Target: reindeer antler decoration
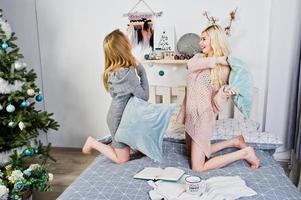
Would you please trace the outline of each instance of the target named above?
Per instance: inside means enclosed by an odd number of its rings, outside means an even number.
[[[226,34],[226,35],[230,36],[230,31],[232,23],[232,21],[236,20],[235,19],[235,15],[237,11],[238,8],[237,7],[234,11],[230,12],[229,16],[230,14],[230,21],[228,26],[224,28],[224,30]]]
[[[209,18],[208,13],[209,12],[205,11],[204,10],[203,15],[207,18],[209,25],[217,24],[216,23],[218,20],[219,19],[212,16],[210,16]]]
[[[229,14],[230,16],[230,20],[229,25],[224,28],[225,34],[229,36],[230,36],[230,31],[232,23],[232,21],[236,20],[235,19],[235,16],[238,8],[234,9],[236,10],[230,12]],[[218,19],[218,18],[211,16],[209,16],[207,11],[205,11],[203,12],[203,16],[205,16],[207,18],[209,25],[213,25],[217,23]]]

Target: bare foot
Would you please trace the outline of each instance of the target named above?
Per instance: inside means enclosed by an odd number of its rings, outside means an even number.
[[[255,150],[251,147],[247,147],[242,150],[245,150],[246,154],[245,159],[251,166],[252,169],[256,169],[259,168],[260,162],[260,160],[256,157]]]
[[[90,136],[89,136],[86,141],[82,149],[82,152],[85,154],[91,154],[92,146],[92,145],[94,138],[93,138]]]
[[[245,140],[243,136],[242,135],[238,135],[240,136],[237,136],[233,138],[234,142],[234,146],[237,148],[242,149],[248,146],[247,145],[245,142]]]

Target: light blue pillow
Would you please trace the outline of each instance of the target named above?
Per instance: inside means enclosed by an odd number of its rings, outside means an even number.
[[[249,119],[250,117],[251,112],[252,108],[253,88],[253,81],[252,76],[250,72],[242,61],[236,58],[230,57],[229,57],[228,61],[230,65],[231,69],[230,75],[229,78],[229,85],[233,88],[238,91],[239,94],[237,95],[232,96],[232,99],[236,107],[239,109],[246,119]]]
[[[143,153],[152,159],[159,162],[163,161],[163,149],[162,145],[163,141],[163,136],[168,126],[172,112],[176,109],[174,104],[169,105],[159,104],[152,104],[136,97],[132,97],[128,102],[123,114],[120,124],[115,135],[115,140],[126,144],[132,148],[137,150]]]

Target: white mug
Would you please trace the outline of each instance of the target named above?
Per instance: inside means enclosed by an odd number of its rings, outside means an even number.
[[[206,189],[206,185],[204,181],[201,181],[201,178],[196,176],[188,176],[185,178],[186,186],[186,192],[193,195],[200,195],[204,193]]]

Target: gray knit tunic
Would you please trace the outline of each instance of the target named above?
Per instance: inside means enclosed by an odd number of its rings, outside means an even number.
[[[127,146],[122,143],[115,141],[114,137],[121,120],[122,115],[125,108],[129,99],[133,96],[140,98],[148,102],[149,96],[149,86],[147,76],[144,68],[140,63],[136,68],[132,66],[128,68],[122,68],[118,71],[109,73],[108,81],[109,87],[109,91],[112,98],[112,102],[107,115],[107,122],[110,132],[112,136],[112,146],[116,148],[123,148]],[[138,75],[141,79],[139,81]]]

